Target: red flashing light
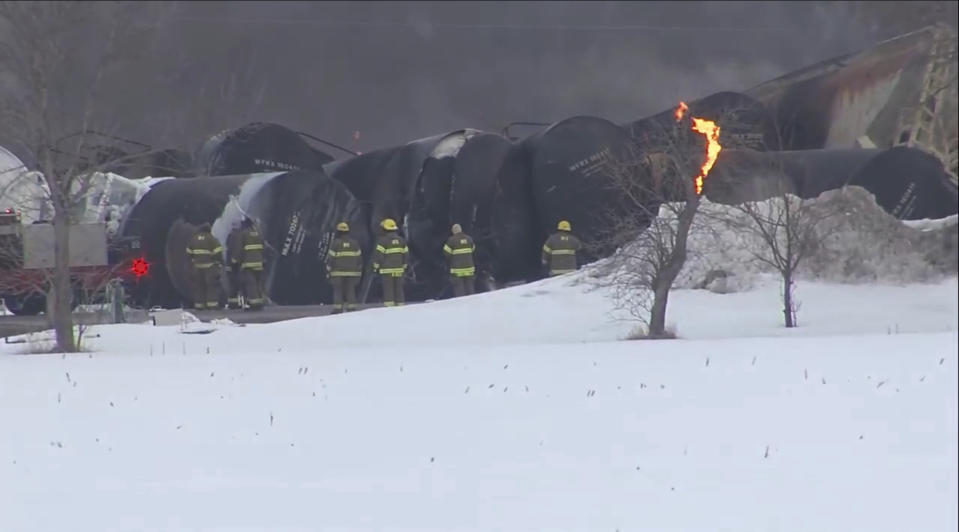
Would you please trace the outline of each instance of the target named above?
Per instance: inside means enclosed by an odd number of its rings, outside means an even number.
[[[137,258],[132,261],[131,270],[138,279],[148,274],[150,266],[145,258]]]

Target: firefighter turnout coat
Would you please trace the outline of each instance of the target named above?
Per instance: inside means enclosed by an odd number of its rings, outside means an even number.
[[[362,256],[362,251],[357,240],[348,235],[342,235],[336,237],[331,244],[327,255],[326,262],[327,268],[331,277],[361,277],[363,267]]]
[[[475,246],[472,238],[464,233],[459,233],[453,235],[447,239],[443,249],[445,255],[449,263],[450,275],[454,277],[467,277],[475,275],[475,267],[473,257]]]
[[[547,267],[549,276],[554,276],[576,271],[578,267],[576,253],[582,248],[582,244],[578,238],[567,231],[560,231],[550,236],[543,245],[542,252],[542,261]]]

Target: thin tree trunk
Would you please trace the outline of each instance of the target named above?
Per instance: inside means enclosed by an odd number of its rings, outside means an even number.
[[[661,338],[665,337],[665,322],[669,291],[669,285],[663,287],[657,286],[654,290],[654,298],[650,313],[648,336],[651,338]]]
[[[783,309],[786,329],[795,327],[795,318],[793,310],[792,293],[792,272],[786,269],[783,273]]]
[[[693,220],[699,205],[699,197],[692,197],[687,201],[679,215],[674,244],[669,253],[668,262],[656,278],[653,285],[654,298],[650,314],[648,336],[655,338],[665,337],[665,320],[669,293],[673,284],[684,266],[687,255],[687,243]]]
[[[65,212],[56,212],[53,221],[53,225],[55,244],[55,264],[52,282],[53,308],[52,318],[58,352],[76,352],[76,347],[72,309],[72,302],[73,294],[69,264],[69,215]]]

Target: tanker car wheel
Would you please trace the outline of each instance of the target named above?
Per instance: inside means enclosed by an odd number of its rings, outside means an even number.
[[[5,296],[2,300],[9,311],[18,316],[34,316],[45,310],[46,304],[46,298],[42,295],[33,294],[25,296]]]

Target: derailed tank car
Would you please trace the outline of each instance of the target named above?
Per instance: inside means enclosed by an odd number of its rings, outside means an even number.
[[[489,290],[495,260],[496,236],[493,225],[493,207],[497,192],[496,177],[511,143],[500,135],[467,129],[448,134],[438,143],[424,162],[415,186],[410,206],[403,222],[407,227],[416,261],[417,278],[426,281],[429,297],[442,297],[448,294],[447,285],[448,267],[442,250],[453,223],[460,224],[464,231],[473,236],[476,247],[474,258],[477,271],[476,277],[480,291]]]
[[[573,232],[589,245],[581,254],[582,260],[591,261],[606,255],[613,249],[604,249],[603,242],[611,239],[610,229],[615,222],[632,212],[646,210],[653,213],[657,211],[658,203],[650,188],[635,187],[642,195],[627,199],[623,190],[615,184],[614,174],[630,173],[629,180],[646,180],[650,177],[632,162],[635,152],[633,141],[622,127],[599,117],[579,116],[560,121],[518,143],[517,148],[527,159],[533,210],[536,222],[533,239],[538,245],[532,246],[531,267],[539,271],[539,250],[548,235],[554,232],[560,219],[572,223]]]
[[[686,102],[688,106],[687,115],[714,121],[721,125],[720,144],[729,148],[747,149],[761,151],[772,151],[780,149],[779,133],[776,128],[764,105],[754,98],[741,93],[725,91],[713,94],[691,102]],[[672,130],[676,120],[676,106],[655,115],[623,124],[630,136],[641,145],[662,143],[659,137]]]
[[[908,220],[941,218],[956,214],[959,209],[959,191],[939,159],[917,148],[895,147],[890,149],[804,150],[760,153],[750,151],[726,150],[720,153],[715,166],[704,186],[704,192],[711,201],[729,204],[766,199],[782,192],[788,192],[806,198],[814,198],[826,191],[851,185],[863,187],[875,196],[878,205],[897,218]]]
[[[188,240],[199,224],[210,223],[215,236],[225,245],[230,230],[245,214],[254,219],[264,237],[266,264],[266,293],[276,304],[305,304],[331,301],[331,293],[323,260],[338,221],[348,220],[368,255],[370,246],[366,221],[368,217],[363,208],[341,184],[318,172],[296,171],[278,173],[204,177],[200,179],[166,179],[157,181],[135,206],[121,228],[122,235],[139,236],[144,256],[151,265],[149,278],[131,294],[137,303],[147,306],[175,307],[192,302],[189,261],[185,251]]]
[[[194,171],[197,176],[237,175],[261,172],[303,170],[312,170],[321,171],[324,164],[334,160],[332,156],[309,145],[299,133],[278,124],[257,122],[233,129],[223,131],[209,138],[198,151],[194,159]]]
[[[764,103],[776,120],[786,150],[869,148],[885,149],[900,144],[915,144],[934,152],[951,165],[948,169],[955,174],[957,121],[955,30],[943,25],[936,25],[887,40],[871,48],[818,63],[753,87],[748,93]],[[952,46],[952,60],[942,60]],[[935,114],[935,120],[929,120],[929,113]]]
[[[347,160],[329,163],[325,168],[331,177],[345,184],[357,198],[369,204],[369,225],[373,230],[372,238],[380,234],[379,223],[386,218],[394,219],[407,239],[411,252],[410,278],[407,284],[407,299],[418,300],[441,297],[446,293],[448,275],[442,248],[452,223],[458,223],[475,238],[477,246],[476,259],[479,279],[486,279],[492,270],[493,202],[496,191],[496,176],[510,143],[501,136],[470,129],[463,129],[410,142],[402,146],[372,151]],[[375,299],[379,287],[374,285],[372,295]]]

